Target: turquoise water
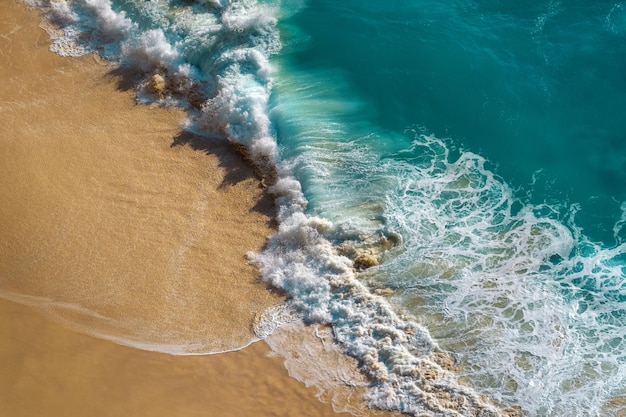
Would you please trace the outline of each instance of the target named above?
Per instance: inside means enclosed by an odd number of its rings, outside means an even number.
[[[372,382],[366,398],[373,407],[396,409],[415,415],[499,415],[498,407],[518,406],[528,416],[608,416],[625,414],[626,356],[624,352],[626,315],[625,268],[626,177],[625,98],[626,11],[621,2],[535,1],[522,5],[499,1],[295,1],[104,1],[50,2],[49,15],[66,29],[52,49],[70,55],[93,51],[145,71],[145,80],[138,85],[139,99],[189,108],[188,128],[216,141],[224,138],[242,144],[267,176],[278,203],[279,228],[263,253],[251,255],[267,283],[283,288],[291,297],[289,304],[305,321],[332,324],[338,346],[357,359]],[[148,81],[157,73],[170,85],[164,98],[155,97]],[[454,373],[442,363],[441,352],[457,360]],[[362,256],[377,261],[361,271]],[[494,400],[486,404],[481,393]]]
[[[419,1],[373,2],[349,2],[311,1],[306,10],[291,21],[308,39],[299,51],[294,51],[286,70],[332,72],[342,74],[349,94],[366,102],[367,119],[371,121],[376,132],[386,130],[397,132],[416,127],[442,138],[450,138],[456,146],[479,153],[490,161],[492,169],[513,187],[523,187],[535,203],[550,201],[581,204],[587,209],[580,213],[582,223],[590,236],[608,244],[614,243],[612,228],[625,196],[624,141],[625,119],[620,115],[626,104],[624,70],[626,52],[623,47],[626,13],[617,3],[536,1],[522,5],[511,5],[506,2],[482,1],[428,2]]]

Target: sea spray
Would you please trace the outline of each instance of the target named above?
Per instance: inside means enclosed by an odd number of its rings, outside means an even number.
[[[480,399],[476,393],[458,383],[453,371],[454,361],[439,350],[424,328],[396,314],[382,297],[372,294],[356,277],[350,261],[337,253],[323,234],[331,225],[327,222],[297,212],[281,221],[278,232],[269,239],[267,250],[253,257],[267,283],[283,289],[291,296],[292,306],[303,314],[305,322],[331,324],[336,341],[344,351],[360,361],[362,371],[370,378],[370,390],[367,395],[372,406],[387,409],[393,409],[412,414],[429,413],[433,415],[467,416],[480,415],[502,415],[495,407]]]

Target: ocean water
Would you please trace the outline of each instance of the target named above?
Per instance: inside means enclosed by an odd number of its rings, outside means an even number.
[[[213,140],[224,138],[240,145],[260,169],[277,201],[279,228],[264,252],[250,255],[266,282],[289,293],[288,312],[270,311],[257,329],[261,338],[295,314],[309,323],[331,324],[336,344],[347,354],[356,358],[369,381],[367,399],[369,406],[420,415],[626,416],[626,243],[626,117],[626,10],[621,2],[559,1],[538,0],[521,4],[492,0],[419,1],[237,0],[62,0],[38,2],[58,28],[52,50],[64,56],[95,52],[145,73],[138,87],[138,100],[188,108],[188,128]]]

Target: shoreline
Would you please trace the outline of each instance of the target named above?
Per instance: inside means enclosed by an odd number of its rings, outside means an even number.
[[[107,416],[164,416],[205,417],[231,415],[255,417],[296,415],[306,417],[337,416],[350,414],[334,412],[331,405],[319,400],[315,388],[305,386],[288,375],[284,367],[283,358],[274,354],[264,342],[258,342],[238,351],[205,356],[176,356],[127,347],[75,332],[46,319],[28,307],[0,299],[0,362],[5,364],[0,380],[0,414],[18,417],[40,415],[65,417],[90,415]]]
[[[0,113],[8,122],[2,141],[5,149],[0,160],[0,196],[3,202],[0,228],[0,293],[31,297],[37,305],[32,308],[0,298],[0,360],[6,365],[0,379],[0,414],[19,416],[44,414],[48,416],[116,415],[246,416],[280,415],[325,416],[337,415],[330,404],[319,401],[317,390],[290,377],[281,358],[271,351],[266,343],[249,343],[255,339],[251,327],[256,315],[283,299],[260,282],[257,270],[245,262],[245,252],[259,250],[272,230],[273,205],[250,166],[225,143],[209,143],[195,150],[187,133],[181,131],[182,111],[135,104],[132,91],[122,91],[109,66],[92,57],[62,58],[47,50],[51,39],[39,25],[40,15],[23,4],[12,1],[0,5],[0,71],[6,83],[0,88]],[[206,351],[197,343],[229,337],[235,351],[213,355],[177,356],[126,347],[94,336],[105,334],[123,337],[131,335],[153,342],[173,344],[194,354]]]

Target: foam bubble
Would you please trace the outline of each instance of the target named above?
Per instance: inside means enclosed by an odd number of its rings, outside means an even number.
[[[424,413],[441,413],[445,415],[471,415],[477,413],[496,416],[500,413],[496,407],[481,400],[477,394],[457,381],[453,372],[440,364],[436,358],[442,357],[436,345],[424,328],[397,315],[382,297],[373,294],[355,277],[350,260],[338,254],[325,236],[332,228],[331,222],[296,212],[281,221],[278,232],[269,239],[267,251],[251,256],[259,267],[265,281],[284,290],[291,296],[290,303],[310,323],[332,324],[335,338],[343,350],[360,361],[362,370],[371,382],[371,389],[367,395],[372,406],[415,414]]]
[[[110,0],[73,0],[78,5],[80,5],[85,12],[89,13],[94,20],[91,29],[95,31],[96,35],[100,37],[100,42],[104,42],[108,43],[125,37],[129,30],[133,29],[133,22],[127,17],[125,11],[115,12],[112,8],[112,4]]]
[[[64,23],[69,22],[74,23],[78,21],[79,19],[78,15],[71,9],[69,4],[63,0],[58,1],[52,1],[49,3],[50,11],[50,17],[53,22],[60,22]]]
[[[339,413],[348,412],[356,416],[370,416],[377,414],[368,407],[365,398],[368,382],[364,375],[359,372],[357,360],[345,355],[334,341],[334,337],[330,328],[319,326],[304,326],[300,321],[293,321],[274,332],[264,340],[274,352],[285,358],[284,364],[291,376],[301,381],[308,386],[312,386],[317,389],[319,398],[332,404],[335,411]]]
[[[405,307],[422,320],[441,344],[459,355],[462,374],[478,388],[509,404],[520,404],[529,415],[596,415],[606,401],[619,392],[625,380],[624,358],[619,349],[625,334],[619,327],[624,321],[624,245],[608,248],[589,242],[575,225],[576,207],[523,204],[504,183],[484,167],[484,159],[472,153],[462,153],[452,162],[446,144],[437,138],[419,135],[412,148],[402,153],[406,162],[394,167],[399,185],[389,194],[386,216],[389,225],[403,235],[404,241],[398,248],[391,250],[382,266],[378,268],[379,278],[395,289],[394,302]]]
[[[253,331],[261,340],[265,340],[277,329],[287,324],[295,322],[300,320],[300,315],[293,309],[291,304],[287,303],[276,305],[267,309],[261,314],[256,317]]]
[[[174,64],[180,59],[178,51],[169,43],[161,29],[152,29],[141,33],[140,35],[127,40],[121,44],[121,49],[125,64],[142,70],[148,72],[159,66],[167,68],[174,68]]]

